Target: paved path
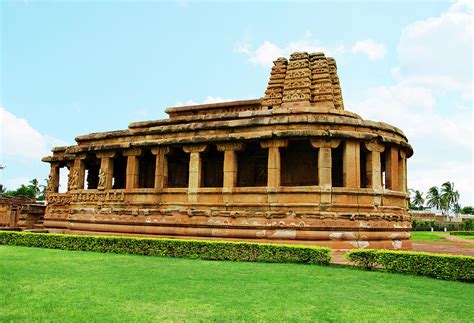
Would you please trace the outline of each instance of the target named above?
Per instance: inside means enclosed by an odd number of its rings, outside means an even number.
[[[448,234],[442,234],[438,235],[448,240],[456,242],[462,242],[470,244],[474,244],[474,239],[468,239],[459,237],[454,235]]]
[[[461,238],[449,235],[449,234],[444,235],[439,235],[451,241],[444,242],[422,241],[412,241],[412,251],[421,252],[435,253],[446,254],[456,254],[461,255],[474,256],[474,240]],[[350,250],[332,250],[331,253],[332,259],[331,263],[341,265],[348,265],[350,264],[343,255]]]

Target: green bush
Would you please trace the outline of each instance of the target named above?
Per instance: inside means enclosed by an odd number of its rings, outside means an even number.
[[[386,271],[395,273],[412,274],[448,280],[456,280],[470,282],[474,282],[474,257],[455,255],[431,254],[427,253],[383,250],[352,250],[346,254],[347,259],[355,263],[356,266],[371,269],[375,267],[379,267]]]
[[[454,231],[449,233],[451,234],[449,235],[459,235],[470,236],[474,236],[474,231]]]
[[[331,261],[330,249],[321,247],[238,242],[170,239],[149,238],[81,236],[70,235],[0,231],[0,244],[68,250],[89,251],[107,253],[131,254],[153,256],[189,258],[212,260],[248,261],[257,262],[296,263],[317,264],[327,264]]]

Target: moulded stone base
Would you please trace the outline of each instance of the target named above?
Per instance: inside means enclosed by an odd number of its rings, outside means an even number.
[[[331,230],[315,230],[303,228],[267,228],[237,227],[207,226],[201,225],[189,226],[150,224],[145,223],[123,224],[82,220],[74,221],[63,219],[45,220],[45,226],[64,233],[100,235],[115,235],[161,237],[188,239],[206,239],[282,243],[300,244],[325,246],[337,249],[371,248],[384,249],[411,249],[410,232],[402,230],[391,229],[353,230],[347,229],[343,231]]]

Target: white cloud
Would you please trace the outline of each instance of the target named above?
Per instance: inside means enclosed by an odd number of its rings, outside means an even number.
[[[0,107],[0,139],[1,143],[0,148],[0,155],[2,158],[13,157],[22,160],[32,160],[36,161],[49,154],[51,147],[65,145],[66,143],[58,139],[42,134],[30,126],[28,122],[24,119],[16,117],[16,116],[2,107]]]
[[[474,201],[474,193],[472,163],[470,162],[463,162],[454,160],[450,161],[440,161],[435,159],[431,161],[423,161],[423,163],[410,159],[408,162],[408,186],[422,191],[426,193],[430,187],[435,186],[440,187],[442,183],[449,181],[454,183],[454,188],[460,192],[460,203],[462,206],[473,205]]]
[[[465,99],[472,99],[473,87],[473,48],[474,38],[473,33],[474,25],[474,1],[457,1],[445,12],[436,17],[432,17],[409,24],[402,30],[400,40],[397,49],[400,61],[400,65],[397,70],[397,76],[408,84],[423,84],[438,91],[460,91]]]
[[[219,97],[209,96],[208,96],[201,101],[188,100],[184,101],[180,101],[176,102],[175,106],[187,106],[204,104],[208,104],[225,102],[236,101],[233,99],[227,99]]]
[[[336,55],[342,55],[345,51],[345,47],[341,45],[332,47],[328,46],[322,46],[317,40],[311,39],[312,35],[310,31],[306,31],[303,39],[290,42],[283,46],[281,46],[269,41],[265,41],[255,49],[248,43],[241,44],[236,47],[234,51],[248,56],[250,62],[256,65],[260,65],[267,68],[272,66],[272,62],[279,57],[288,57],[291,53],[300,51],[313,52],[324,52],[327,56]]]
[[[453,181],[461,194],[461,204],[474,205],[474,175],[472,167],[473,163],[474,145],[472,95],[472,42],[473,2],[459,1],[439,16],[414,22],[402,30],[398,46],[399,66],[392,69],[394,84],[369,88],[362,99],[357,102],[347,102],[348,109],[360,114],[364,118],[386,122],[402,129],[409,139],[416,153],[409,161],[408,175],[409,186],[426,191],[430,186],[438,186],[447,181]],[[450,91],[450,96],[444,96],[444,91]]]
[[[362,53],[366,55],[367,55],[370,60],[376,60],[381,59],[385,56],[387,51],[383,43],[378,43],[375,41],[371,39],[367,39],[365,40],[357,41],[353,46],[351,50],[352,54]]]

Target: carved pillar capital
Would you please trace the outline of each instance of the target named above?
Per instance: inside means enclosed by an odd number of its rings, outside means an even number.
[[[151,152],[153,155],[157,155],[161,154],[165,155],[169,153],[170,151],[170,147],[166,146],[158,146],[160,147],[155,147],[151,148]]]
[[[336,148],[339,146],[340,142],[340,140],[336,139],[311,139],[311,145],[315,148]]]
[[[114,151],[100,151],[102,152],[97,152],[96,155],[97,157],[102,159],[103,158],[111,158],[115,157],[116,152]]]
[[[75,155],[75,159],[80,160],[82,160],[86,159],[87,155],[88,154],[83,153]]]
[[[123,151],[123,155],[126,156],[137,156],[141,155],[142,151],[142,150],[138,148],[133,148],[135,149],[130,149]]]
[[[206,151],[206,150],[208,146],[204,144],[202,144],[200,145],[184,146],[183,149],[186,153],[200,153]]]
[[[217,147],[218,151],[242,151],[244,148],[244,144],[241,142],[227,142],[225,143],[221,143],[217,144]]]
[[[374,152],[378,152],[380,153],[384,151],[385,149],[384,145],[383,145],[379,142],[375,140],[371,140],[373,141],[365,142],[365,147],[370,151]]]
[[[280,138],[276,139],[268,140],[260,142],[261,147],[264,148],[276,148],[287,147],[288,143],[288,141],[287,139],[283,139]]]
[[[399,152],[400,158],[405,159],[406,159],[406,152],[404,150],[400,149]]]

